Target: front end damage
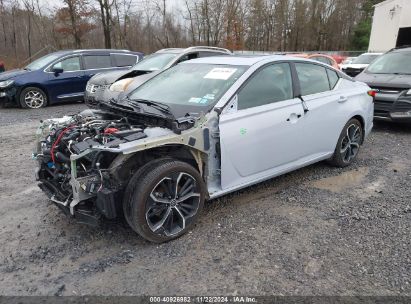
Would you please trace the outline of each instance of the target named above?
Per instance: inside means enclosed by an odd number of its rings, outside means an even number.
[[[202,175],[207,163],[209,146],[209,131],[207,125],[207,119],[202,114],[189,129],[177,132],[163,124],[159,127],[157,122],[142,121],[101,111],[87,110],[78,115],[68,116],[58,119],[52,119],[42,122],[37,131],[37,142],[33,157],[37,162],[36,178],[39,182],[39,186],[49,198],[53,202],[66,213],[74,217],[80,222],[97,226],[102,218],[113,219],[121,216],[123,193],[131,177],[136,170],[147,162],[156,158],[174,156],[192,161]]]

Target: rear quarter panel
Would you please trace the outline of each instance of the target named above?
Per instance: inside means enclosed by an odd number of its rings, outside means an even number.
[[[356,116],[360,116],[363,120],[365,137],[370,133],[373,126],[373,117],[374,107],[373,98],[366,93],[371,89],[367,84],[361,82],[342,79],[339,89],[343,92],[347,92],[346,93],[348,100],[345,104],[347,105],[342,108],[342,113],[350,118]]]

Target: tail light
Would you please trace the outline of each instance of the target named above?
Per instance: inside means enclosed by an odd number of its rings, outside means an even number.
[[[366,93],[370,96],[374,98],[372,99],[375,99],[377,91],[375,90],[370,90]]]

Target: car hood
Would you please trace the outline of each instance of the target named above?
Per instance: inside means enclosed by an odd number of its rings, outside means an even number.
[[[367,83],[369,86],[384,87],[410,88],[411,88],[411,75],[405,75],[383,74],[375,74],[367,73],[363,72],[355,77],[355,80]]]
[[[141,76],[150,73],[149,71],[144,71],[134,70],[128,69],[130,70],[122,71],[116,71],[101,73],[97,74],[90,79],[88,83],[99,85],[108,85],[112,84],[117,81],[125,78]]]
[[[134,77],[133,81],[131,82],[125,91],[121,92],[112,91],[108,89],[104,90],[103,94],[100,99],[107,101],[112,100],[121,100],[125,98],[133,91],[142,84],[156,75],[159,72],[154,72],[152,73],[146,74]],[[125,78],[127,77],[122,77]]]
[[[152,78],[160,72],[161,71],[154,71],[154,72],[147,74],[142,75],[135,77],[133,81],[130,83],[125,92],[122,92],[126,95],[127,95],[133,91],[142,84],[148,80]]]
[[[129,70],[125,70],[127,71],[121,70],[123,71],[113,71],[109,72],[99,73],[92,77],[89,81],[89,83],[100,85],[106,85],[114,83],[118,79],[127,74],[131,71]]]
[[[16,77],[23,74],[29,73],[30,71],[19,69],[14,69],[16,70],[12,70],[4,72],[0,74],[0,81],[3,81],[15,78]]]

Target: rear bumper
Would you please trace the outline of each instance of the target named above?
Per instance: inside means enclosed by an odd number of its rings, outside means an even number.
[[[374,119],[379,120],[393,121],[400,122],[411,122],[411,96],[406,98],[403,96],[389,96],[386,94],[377,94],[374,103]]]

